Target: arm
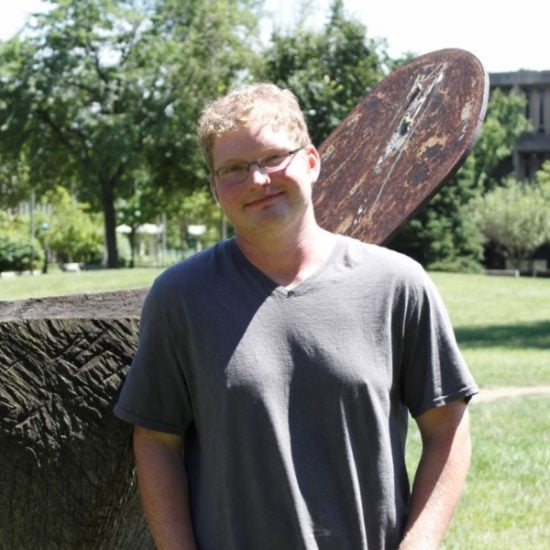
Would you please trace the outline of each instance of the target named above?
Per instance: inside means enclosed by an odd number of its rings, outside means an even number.
[[[136,425],[134,432],[134,450],[139,490],[145,515],[158,550],[196,550],[190,517],[187,478],[183,462],[183,437],[149,430]]]
[[[471,446],[467,405],[462,399],[427,411],[417,418],[422,440],[422,453],[414,481],[405,536],[400,546],[400,550],[434,550],[439,548],[461,495],[469,467],[471,454]]]

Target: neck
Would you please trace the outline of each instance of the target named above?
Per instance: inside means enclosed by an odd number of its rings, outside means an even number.
[[[248,239],[237,234],[236,240],[238,245],[248,260],[278,284],[290,288],[299,284],[316,271],[325,262],[332,251],[337,236],[321,228],[315,223],[294,234],[282,235],[273,235],[268,239]]]

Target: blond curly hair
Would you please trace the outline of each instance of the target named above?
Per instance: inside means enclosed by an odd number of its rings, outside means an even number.
[[[311,142],[304,115],[294,94],[289,89],[282,89],[272,83],[262,83],[244,85],[215,100],[203,110],[198,122],[199,126],[197,140],[209,170],[213,170],[213,149],[216,138],[225,133],[244,127],[253,122],[287,130],[298,146],[308,146]]]

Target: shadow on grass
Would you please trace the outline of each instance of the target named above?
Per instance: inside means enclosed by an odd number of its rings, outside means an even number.
[[[528,323],[520,323],[512,325],[493,325],[474,327],[464,327],[456,328],[455,332],[459,345],[463,348],[504,347],[507,348],[523,348],[550,349],[550,321],[539,321]]]

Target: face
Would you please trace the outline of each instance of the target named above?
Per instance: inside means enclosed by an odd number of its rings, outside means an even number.
[[[272,235],[279,229],[290,229],[314,219],[311,198],[312,185],[317,180],[320,169],[320,161],[318,153],[313,146],[308,146],[291,156],[284,170],[268,173],[255,164],[250,166],[246,179],[239,183],[224,184],[217,176],[211,176],[211,189],[216,199],[235,228],[237,235],[243,236],[268,232]],[[275,129],[270,126],[249,126],[224,134],[217,139],[213,148],[213,172],[236,163],[248,163],[268,156],[295,150],[301,145],[291,139],[288,133],[282,129]]]

